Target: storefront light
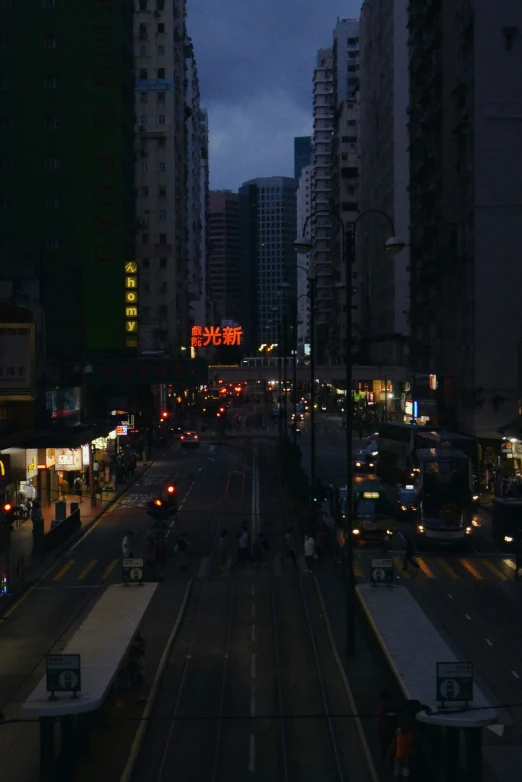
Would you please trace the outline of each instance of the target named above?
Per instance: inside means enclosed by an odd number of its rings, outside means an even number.
[[[112,430],[108,435],[108,439],[113,440],[114,440],[117,438],[117,434],[115,430]]]

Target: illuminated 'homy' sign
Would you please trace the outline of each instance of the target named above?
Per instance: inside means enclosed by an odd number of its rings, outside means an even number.
[[[126,347],[131,348],[136,348],[138,344],[138,266],[137,262],[134,261],[125,263],[125,319]]]
[[[196,348],[210,346],[237,346],[241,345],[243,334],[242,327],[228,326],[221,327],[221,326],[204,326],[193,325],[191,332],[191,347]]]

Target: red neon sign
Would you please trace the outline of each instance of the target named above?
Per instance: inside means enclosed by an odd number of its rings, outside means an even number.
[[[241,345],[242,341],[243,333],[242,327],[221,326],[203,326],[193,325],[191,331],[191,347],[205,347],[210,345],[215,346],[228,346]]]

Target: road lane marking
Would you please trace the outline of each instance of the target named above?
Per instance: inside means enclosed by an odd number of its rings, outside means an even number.
[[[471,617],[467,614],[464,615],[467,620],[471,621]]]
[[[517,673],[516,671],[512,670],[511,673],[514,677],[514,678],[519,679],[520,679],[520,677]]]
[[[106,568],[102,575],[101,580],[104,581],[107,579],[116,566],[121,560],[118,557],[117,559],[113,559],[111,562]]]
[[[255,770],[255,737],[252,733],[250,736],[249,757],[249,771],[254,774]]]
[[[514,562],[510,559],[503,559],[503,562],[510,568],[514,570],[516,570],[516,566]]]
[[[498,578],[503,581],[507,581],[508,577],[497,568],[489,561],[486,559],[482,559],[481,561],[483,565],[484,565]]]
[[[255,717],[255,688],[251,688],[250,699],[250,711],[251,717]]]
[[[488,645],[488,646],[492,647],[493,645],[493,643],[489,640],[491,639],[485,638],[485,640]]]
[[[460,580],[460,576],[443,558],[438,558],[437,561],[441,567],[445,570],[448,575],[455,580]]]
[[[209,560],[209,557],[203,557],[197,574],[196,576],[199,580],[205,577],[207,572]]]
[[[415,557],[421,569],[428,579],[435,579],[436,577],[429,567],[423,559],[419,557]]]
[[[402,562],[399,557],[393,557],[393,560],[397,569],[399,570],[402,577],[409,578],[411,577],[411,575],[407,570],[403,570],[403,567]]]
[[[360,565],[358,561],[354,561],[354,573],[356,577],[363,577],[363,574]]]
[[[256,626],[254,623],[252,626],[251,637],[251,639],[254,643],[256,639]]]
[[[484,580],[484,578],[480,572],[467,560],[463,558],[459,559],[459,560],[464,567],[473,575],[475,579],[480,580]]]
[[[251,678],[255,678],[256,676],[256,655],[252,653],[251,661],[251,665],[250,674]]]
[[[84,580],[88,573],[93,569],[97,562],[97,559],[92,559],[81,572],[78,576],[77,580],[79,581]]]
[[[56,581],[60,580],[67,572],[72,566],[75,562],[74,560],[70,560],[60,569],[56,575],[55,575],[53,580]]]

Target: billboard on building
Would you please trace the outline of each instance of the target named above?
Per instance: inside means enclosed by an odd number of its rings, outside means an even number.
[[[35,324],[7,323],[0,323],[0,399],[5,400],[33,400],[35,393]]]

